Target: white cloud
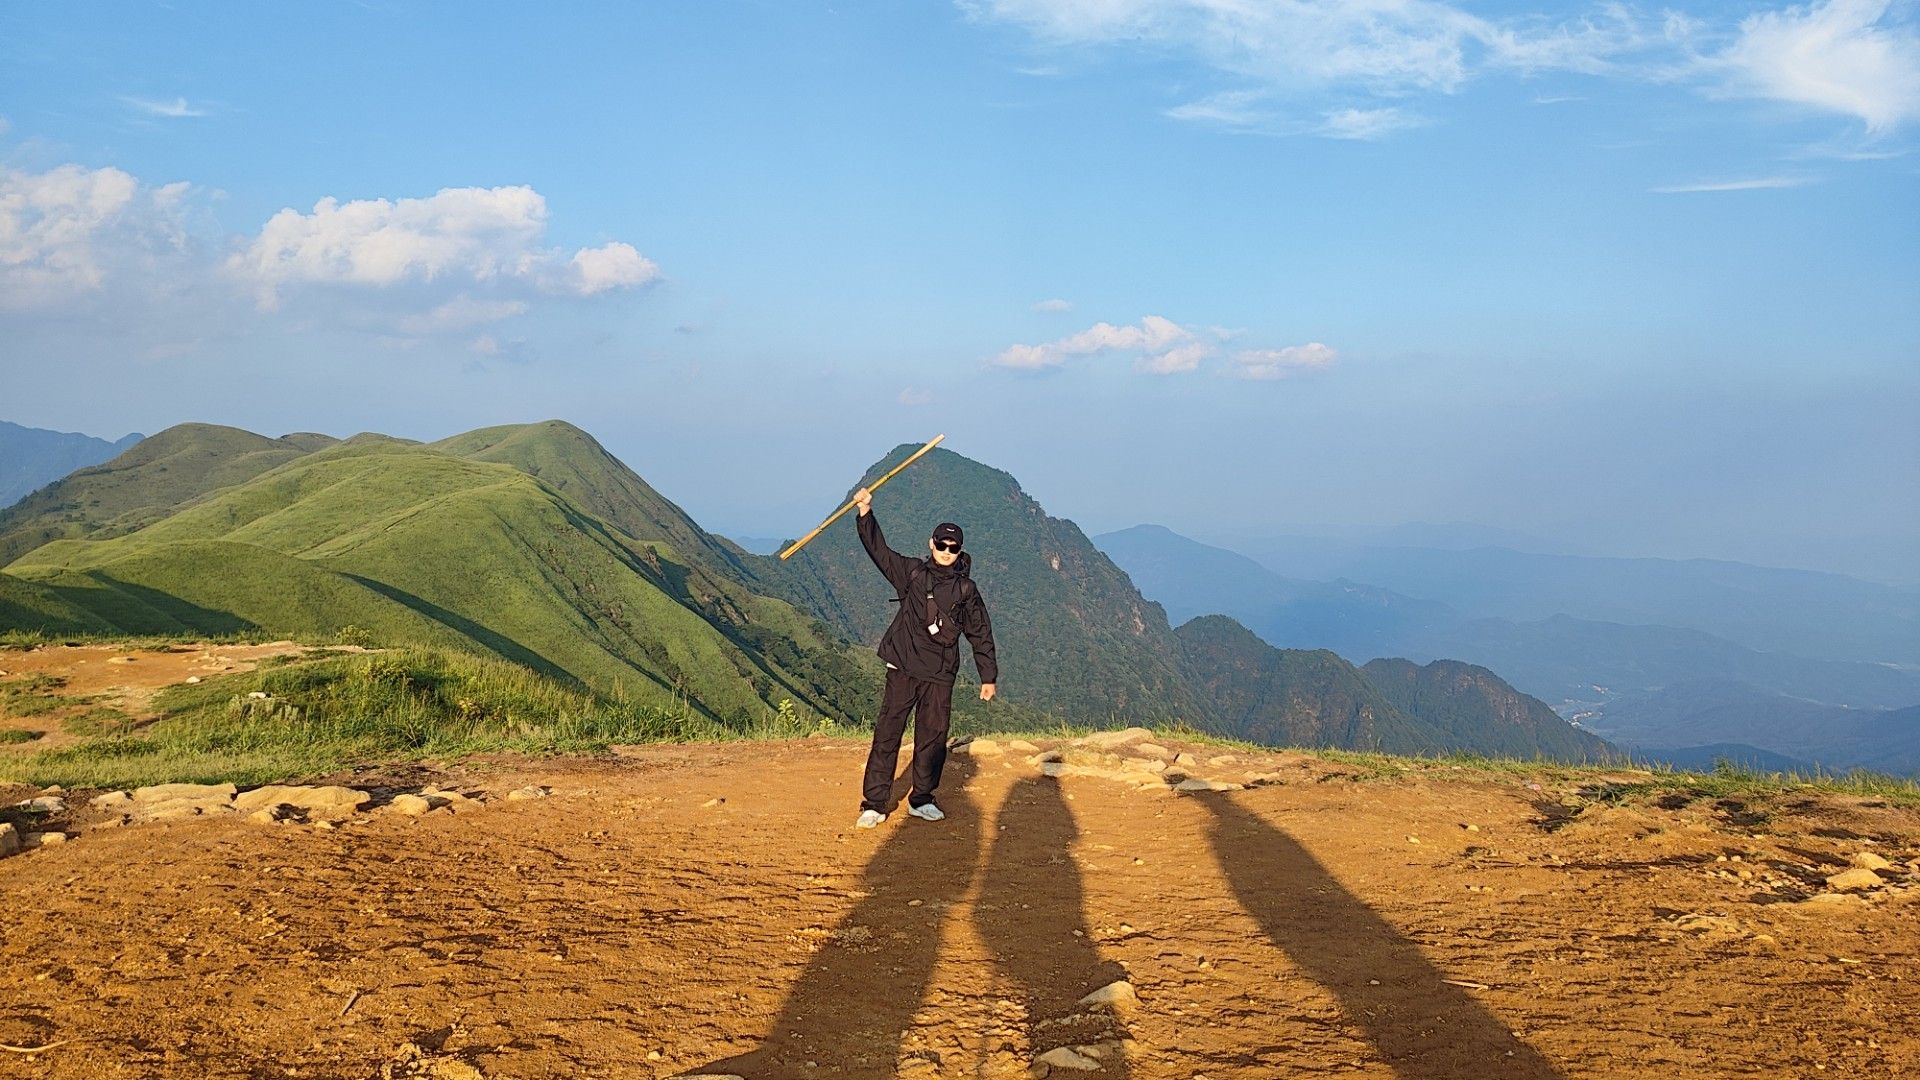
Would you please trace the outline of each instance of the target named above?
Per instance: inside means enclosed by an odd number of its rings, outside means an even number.
[[[1148,315],[1137,325],[1118,326],[1102,322],[1076,334],[1039,345],[1016,344],[1003,351],[994,361],[998,366],[1025,369],[1041,369],[1062,366],[1068,358],[1109,351],[1161,351],[1192,338],[1192,332],[1161,316]]]
[[[191,106],[184,97],[178,97],[171,101],[161,101],[122,96],[121,101],[148,115],[169,118],[203,117],[209,114],[205,109]]]
[[[0,166],[0,308],[22,310],[53,306],[100,289],[115,274],[134,273],[184,251],[187,242],[182,204],[189,188],[184,182],[152,188],[117,168],[89,169],[69,163],[38,174]]]
[[[1269,380],[1285,378],[1294,374],[1331,367],[1338,359],[1338,351],[1317,341],[1305,344],[1268,350],[1244,350],[1233,354],[1231,373],[1237,377],[1258,380]]]
[[[1720,79],[1720,93],[1777,100],[1856,117],[1874,134],[1891,130],[1920,116],[1920,35],[1908,24],[1895,24],[1889,17],[1891,0],[1829,0],[1825,3],[1759,13],[1742,20],[1736,40],[1722,52],[1699,60],[1701,70]]]
[[[1426,121],[1422,118],[1408,114],[1396,107],[1373,109],[1346,108],[1327,113],[1316,133],[1332,138],[1351,140],[1377,140],[1397,132],[1424,125]]]
[[[898,395],[897,400],[900,405],[911,407],[916,407],[928,405],[935,399],[931,390],[909,387],[901,390]]]
[[[1063,313],[1071,310],[1072,304],[1064,299],[1054,298],[1041,301],[1032,305],[1032,310],[1041,313]]]
[[[613,288],[640,285],[658,278],[658,268],[629,245],[620,242],[576,252],[569,261],[560,251],[543,247],[547,213],[545,198],[529,186],[488,188],[447,188],[427,198],[340,200],[323,197],[309,214],[286,208],[273,216],[245,250],[230,257],[228,268],[253,284],[261,308],[275,307],[285,286],[300,284],[383,286],[454,279],[478,283],[519,284],[591,295]]]
[[[1268,126],[1272,120],[1268,94],[1255,91],[1235,90],[1222,92],[1164,110],[1164,115],[1174,119],[1201,123],[1232,130],[1248,130]]]
[[[1136,368],[1145,373],[1157,375],[1181,374],[1196,370],[1202,361],[1213,355],[1216,350],[1212,344],[1204,341],[1192,341],[1173,347],[1155,355],[1145,356],[1136,362]]]
[[[488,334],[482,334],[471,341],[468,346],[469,351],[481,356],[493,356],[500,353],[500,343],[494,335]]]
[[[1656,193],[1670,194],[1683,193],[1705,193],[1794,188],[1806,185],[1810,182],[1809,178],[1794,176],[1773,176],[1755,178],[1657,187],[1650,190]]]
[[[570,261],[573,277],[572,286],[579,294],[589,296],[615,288],[634,287],[650,283],[661,277],[657,265],[643,256],[631,245],[621,242],[613,242],[598,248],[577,251]]]

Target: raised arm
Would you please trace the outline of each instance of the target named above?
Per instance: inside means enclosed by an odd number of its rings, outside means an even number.
[[[871,496],[864,487],[856,492],[854,497],[858,505],[857,530],[863,545],[876,566],[897,592],[903,593],[909,586],[911,571],[915,561],[888,548],[880,527],[871,511]]]

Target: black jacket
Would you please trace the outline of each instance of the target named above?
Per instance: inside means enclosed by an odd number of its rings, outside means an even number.
[[[956,629],[969,641],[981,683],[997,683],[997,666],[990,619],[977,587],[970,579],[971,555],[964,551],[952,566],[940,567],[929,557],[914,559],[889,549],[875,517],[871,512],[857,517],[858,533],[868,554],[900,598],[900,605],[877,650],[882,659],[912,678],[952,684],[961,664]],[[929,633],[928,624],[937,622],[944,628],[938,637]],[[940,638],[952,639],[944,645]]]

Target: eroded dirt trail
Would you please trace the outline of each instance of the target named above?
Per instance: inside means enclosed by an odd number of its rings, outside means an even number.
[[[700,1070],[760,1077],[1024,1077],[1041,1051],[1090,1046],[1107,1077],[1626,1077],[1920,1075],[1919,814],[1831,797],[1757,824],[1724,807],[1593,811],[1560,824],[1552,790],[1530,791],[1523,778],[1349,780],[1340,766],[1302,755],[1254,755],[1210,770],[1226,780],[1271,776],[1246,790],[1181,795],[1097,776],[1048,777],[1022,753],[953,758],[941,794],[950,819],[936,825],[896,815],[871,833],[853,830],[863,744],[817,740],[633,750],[615,760],[497,763],[359,779],[398,788],[433,780],[475,795],[541,783],[550,796],[414,817],[373,809],[336,828],[252,822],[237,814],[88,831],[77,818],[74,841],[0,861],[0,1042],[25,1047],[69,1040],[39,1055],[0,1054],[0,1077],[662,1077]],[[1868,899],[1806,900],[1860,850],[1879,852],[1893,867]],[[1082,995],[1125,978],[1139,1003],[1114,1009],[1078,1006]]]

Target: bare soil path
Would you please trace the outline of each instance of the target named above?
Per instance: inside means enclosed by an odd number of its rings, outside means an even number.
[[[1049,777],[1022,752],[952,758],[942,788],[945,823],[894,816],[876,831],[853,830],[863,744],[817,738],[793,742],[641,748],[608,759],[482,762],[330,778],[391,794],[433,782],[490,799],[484,807],[414,816],[373,808],[338,826],[257,823],[238,813],[104,829],[79,792],[69,794],[72,840],[0,861],[0,1043],[48,1051],[0,1054],[0,1077],[664,1077],[704,1071],[749,1077],[1022,1077],[1044,1051],[1087,1047],[1096,1077],[1669,1078],[1920,1076],[1920,814],[1859,799],[1812,797],[1763,821],[1735,806],[1592,809],[1569,819],[1557,791],[1490,774],[1355,781],[1344,767],[1302,754],[1243,755],[1205,770],[1223,780],[1270,779],[1246,790],[1185,794],[1094,776]],[[1864,851],[1888,860],[1883,886],[1830,901],[1824,879]],[[1122,978],[1138,992],[1136,1005],[1082,1007],[1081,996]],[[547,796],[508,802],[503,793],[533,783]]]

